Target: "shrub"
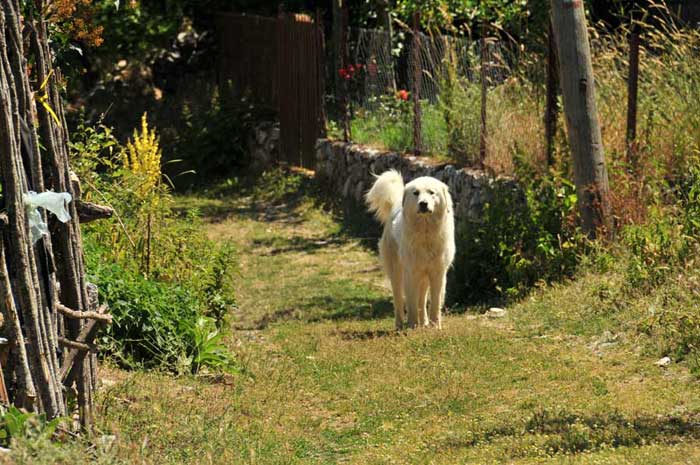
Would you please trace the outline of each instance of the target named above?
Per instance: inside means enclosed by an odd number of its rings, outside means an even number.
[[[457,225],[457,253],[451,278],[454,299],[461,301],[479,301],[519,297],[538,282],[559,279],[572,274],[585,247],[584,237],[574,225],[576,198],[574,186],[563,178],[552,181],[537,181],[527,188],[524,193],[509,188],[507,184],[494,184],[492,199],[485,207],[482,221],[465,220]]]
[[[248,163],[247,138],[256,122],[263,121],[272,121],[276,118],[271,112],[255,105],[245,96],[239,98],[229,86],[221,90],[214,89],[208,102],[197,105],[184,105],[177,133],[167,146],[172,150],[167,159],[178,162],[169,172],[175,184],[185,186],[204,180],[208,182],[217,179],[221,179],[242,168]],[[197,177],[180,175],[186,173],[194,173]]]
[[[74,136],[73,153],[80,177],[89,181],[83,197],[111,204],[116,210],[115,218],[84,226],[86,259],[88,273],[101,290],[101,298],[110,305],[115,320],[103,339],[105,351],[126,366],[157,367],[179,372],[196,371],[205,366],[231,368],[232,359],[222,342],[220,331],[224,326],[226,315],[236,306],[233,284],[236,265],[234,248],[228,244],[219,246],[207,238],[196,211],[176,212],[167,184],[161,181],[158,138],[154,129],[149,128],[144,114],[140,131],[134,133],[134,139],[121,151],[106,127],[86,128]],[[113,152],[121,153],[121,158],[114,157]]]
[[[126,367],[163,368],[181,373],[198,371],[201,367],[228,368],[232,366],[232,358],[221,341],[214,319],[204,316],[207,312],[206,301],[199,297],[196,290],[178,283],[149,280],[138,273],[124,268],[117,264],[105,264],[95,249],[95,244],[85,248],[90,279],[99,286],[101,299],[109,304],[113,321],[102,338],[102,349]]]

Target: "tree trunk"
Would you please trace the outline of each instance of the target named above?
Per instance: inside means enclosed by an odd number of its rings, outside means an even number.
[[[589,237],[594,238],[599,234],[606,234],[610,232],[610,211],[608,177],[606,169],[595,96],[595,87],[583,0],[550,0],[553,27],[559,62],[561,84],[568,136],[574,163],[574,175],[583,230]]]

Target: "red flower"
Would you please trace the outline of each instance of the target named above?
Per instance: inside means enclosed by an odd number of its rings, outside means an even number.
[[[342,68],[338,70],[339,76],[342,78],[347,79],[349,78],[347,70],[343,68]]]
[[[396,92],[396,98],[402,100],[407,101],[409,98],[409,92],[403,89]]]
[[[362,69],[363,65],[361,64],[355,64],[355,67],[357,71],[360,71]]]

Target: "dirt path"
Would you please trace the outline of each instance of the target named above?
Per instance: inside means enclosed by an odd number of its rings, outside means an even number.
[[[343,234],[338,223],[308,200],[262,208],[248,200],[193,199],[211,218],[210,237],[235,242],[241,255],[239,303],[231,345],[240,360],[241,373],[232,377],[173,378],[151,373],[113,373],[116,383],[105,398],[107,415],[142,459],[156,463],[278,464],[503,463],[649,464],[700,463],[700,400],[696,381],[682,368],[659,369],[631,343],[621,341],[604,346],[592,344],[590,338],[564,332],[541,335],[517,324],[517,319],[490,320],[474,313],[446,317],[445,331],[422,330],[401,334],[393,333],[390,300],[374,254],[354,239]],[[515,316],[537,303],[526,303],[508,311]]]

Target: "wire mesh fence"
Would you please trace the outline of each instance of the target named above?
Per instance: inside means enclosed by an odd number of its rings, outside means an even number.
[[[495,40],[480,41],[464,37],[418,33],[415,40],[408,40],[404,48],[394,47],[386,30],[355,29],[350,32],[349,51],[350,69],[340,70],[341,75],[347,82],[350,122],[352,138],[356,142],[382,146],[395,151],[410,151],[414,150],[413,129],[413,105],[411,100],[415,91],[419,94],[421,109],[421,144],[424,153],[462,158],[467,162],[473,162],[478,155],[481,84],[483,78],[488,88],[507,80],[519,58],[517,47]]]

